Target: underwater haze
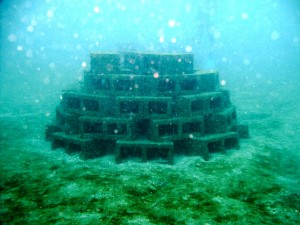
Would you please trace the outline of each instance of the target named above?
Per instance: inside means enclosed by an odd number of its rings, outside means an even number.
[[[189,224],[193,225],[236,224],[300,224],[300,17],[300,1],[295,0],[95,0],[1,0],[0,5],[1,28],[0,39],[0,224]],[[78,88],[83,80],[84,71],[90,70],[90,52],[116,52],[131,51],[157,53],[193,53],[195,69],[204,70],[216,69],[219,73],[221,85],[230,91],[232,103],[237,107],[238,121],[249,126],[250,139],[240,139],[240,150],[232,149],[222,152],[214,152],[208,162],[199,156],[176,156],[174,165],[163,164],[155,160],[144,163],[128,160],[116,165],[113,154],[83,161],[77,154],[68,154],[62,149],[51,150],[51,143],[45,141],[45,127],[55,119],[55,108],[59,104],[62,90]]]

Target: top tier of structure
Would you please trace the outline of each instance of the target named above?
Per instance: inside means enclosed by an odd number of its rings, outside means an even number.
[[[133,74],[144,75],[157,73],[161,75],[168,75],[172,74],[176,75],[185,74],[189,74],[193,73],[194,69],[194,54],[156,54],[136,52],[125,52],[123,53],[91,53],[91,72],[98,74],[108,74],[129,73]]]
[[[90,70],[84,74],[84,89],[85,93],[94,94],[124,96],[132,95],[133,96],[173,96],[193,94],[198,94],[204,92],[215,92],[219,90],[219,77],[217,72],[212,70],[208,71],[198,71],[194,70],[194,54],[158,54],[134,52],[125,52],[123,53],[91,53]]]

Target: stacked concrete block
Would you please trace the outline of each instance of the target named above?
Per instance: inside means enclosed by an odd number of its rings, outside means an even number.
[[[132,156],[141,158],[141,160],[145,162],[146,161],[150,158],[158,157],[163,158],[170,164],[173,164],[174,155],[173,150],[174,152],[174,146],[173,142],[155,142],[147,140],[136,140],[132,141],[124,140],[118,140],[116,146],[116,162],[119,163],[127,156]]]
[[[196,117],[187,117],[189,118],[184,117],[180,118],[180,117],[168,119],[157,119],[151,120],[148,136],[149,139],[155,141],[159,141],[168,140],[172,141],[177,140],[182,140],[190,138],[203,136],[205,131],[204,126],[204,117],[202,116],[198,116]]]
[[[236,109],[231,103],[229,91],[221,88],[219,84],[219,75],[217,71],[194,71],[193,60],[193,54],[162,54],[131,52],[122,53],[91,53],[90,70],[84,73],[83,88],[79,91],[63,91],[61,103],[56,110],[56,121],[46,128],[46,139],[52,142],[52,148],[65,147],[68,152],[79,152],[80,156],[86,159],[107,154],[115,154],[116,162],[120,162],[124,159],[130,157],[137,157],[144,161],[162,157],[167,163],[173,163],[174,154],[197,155],[202,156],[205,160],[209,159],[210,153],[217,151],[222,151],[227,148],[238,148],[240,137],[249,138],[248,126],[238,124]]]
[[[107,139],[115,140],[119,139],[124,138],[132,139],[133,135],[133,120],[131,119],[124,118],[106,117],[100,118],[94,117],[90,117],[82,116],[79,121],[80,131],[81,135],[85,137],[91,137],[98,140]]]
[[[128,52],[124,52],[124,68],[131,70],[133,74],[137,74],[154,75],[152,74],[157,73],[160,75],[188,74],[192,74],[194,69],[194,54],[156,54],[150,53]]]
[[[90,58],[91,72],[94,74],[118,74],[120,70],[120,54],[116,53],[91,53]]]

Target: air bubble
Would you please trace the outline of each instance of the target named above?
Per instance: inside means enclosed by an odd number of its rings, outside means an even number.
[[[52,10],[48,10],[47,12],[47,16],[50,18],[52,18],[54,16],[54,12]]]
[[[93,10],[94,10],[95,13],[99,13],[100,12],[100,8],[97,6],[95,6]]]
[[[271,39],[274,40],[276,40],[280,38],[280,35],[278,31],[273,31],[271,35]]]
[[[27,31],[29,32],[33,32],[34,31],[34,27],[30,25],[30,26],[27,27]]]
[[[250,60],[248,59],[244,59],[243,63],[246,65],[249,65],[250,64]]]
[[[157,72],[156,71],[153,75],[154,78],[158,78],[159,77],[159,73]]]
[[[246,13],[242,13],[241,16],[242,19],[244,20],[248,19],[248,14]]]
[[[18,51],[22,51],[23,50],[23,46],[19,45],[18,44],[17,49]]]
[[[8,39],[10,42],[15,42],[17,39],[16,35],[12,34],[9,34]]]
[[[174,20],[169,20],[168,23],[169,27],[174,27],[176,25],[176,21]]]
[[[192,51],[192,47],[189,45],[185,47],[186,52],[191,52]]]

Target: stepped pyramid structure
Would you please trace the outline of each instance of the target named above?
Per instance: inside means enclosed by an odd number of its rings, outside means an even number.
[[[85,159],[102,156],[106,154],[114,154],[117,163],[121,162],[124,158],[135,157],[144,161],[155,158],[160,158],[172,164],[175,154],[194,155],[202,156],[205,160],[209,159],[210,153],[223,150],[227,148],[239,148],[239,138],[248,137],[248,127],[244,125],[238,125],[236,109],[231,103],[228,90],[222,89],[219,84],[219,76],[217,71],[200,71],[194,70],[194,54],[158,54],[134,52],[125,52],[121,53],[90,53],[90,70],[84,73],[84,80],[80,91],[63,91],[60,105],[56,109],[56,122],[46,127],[46,139],[52,142],[52,149],[64,147],[68,153],[79,152],[80,156]]]

